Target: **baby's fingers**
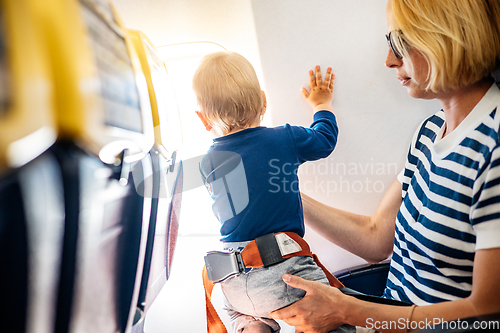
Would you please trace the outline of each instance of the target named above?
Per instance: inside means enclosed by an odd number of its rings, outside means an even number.
[[[332,78],[332,68],[328,66],[325,78],[324,84],[326,87],[330,87],[331,82],[333,81]]]
[[[314,73],[312,70],[309,70],[309,84],[311,89],[315,87],[316,87],[316,82],[315,78]]]
[[[301,92],[305,99],[308,99],[310,95],[306,88],[302,88]]]
[[[318,64],[315,68],[316,72],[316,85],[318,86],[322,85],[323,81],[322,83],[322,77],[320,67]]]

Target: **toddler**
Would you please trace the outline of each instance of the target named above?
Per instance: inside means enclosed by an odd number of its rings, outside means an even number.
[[[305,229],[297,174],[299,165],[305,162],[328,157],[336,145],[338,130],[332,107],[334,75],[328,67],[324,81],[319,66],[309,72],[310,92],[303,87],[302,94],[313,109],[314,121],[308,128],[287,125],[271,128],[259,126],[267,106],[265,93],[261,90],[254,68],[243,56],[233,52],[218,52],[205,56],[194,76],[193,85],[200,109],[196,112],[207,130],[215,132],[218,136],[200,164],[200,170],[206,186],[213,200],[213,211],[221,224],[221,239],[225,250],[241,251],[257,238],[257,245],[264,235],[286,232],[303,237]],[[289,305],[303,297],[306,292],[287,286],[282,280],[282,275],[286,273],[328,284],[328,280],[323,270],[315,262],[311,256],[293,256],[267,267],[245,268],[242,273],[228,277],[220,282],[225,299],[225,309],[229,312],[234,332],[278,332],[280,328],[277,322],[269,317],[269,312]],[[277,242],[281,249],[297,243],[282,234]]]

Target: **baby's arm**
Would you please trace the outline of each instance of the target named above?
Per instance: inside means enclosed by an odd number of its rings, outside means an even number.
[[[338,129],[332,105],[334,83],[333,83],[335,75],[331,73],[331,66],[327,70],[324,82],[321,76],[320,66],[315,66],[315,72],[309,71],[310,83],[310,93],[305,87],[302,90],[303,95],[314,111],[314,121],[308,129],[300,126],[288,126],[297,155],[300,162],[315,160],[329,156],[337,144]]]
[[[309,72],[309,77],[310,93],[306,88],[302,88],[302,93],[304,97],[311,106],[314,112],[318,111],[323,110],[333,111],[332,104],[333,96],[334,80],[335,76],[332,72],[332,68],[328,67],[326,74],[325,80],[323,82],[321,74],[320,66],[317,65],[315,68],[315,74],[312,69]]]

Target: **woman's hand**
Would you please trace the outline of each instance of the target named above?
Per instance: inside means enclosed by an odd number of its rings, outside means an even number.
[[[336,288],[331,287],[315,281],[309,281],[293,275],[285,274],[282,279],[292,287],[301,289],[307,291],[303,299],[285,308],[271,312],[270,316],[275,319],[279,319],[284,321],[290,325],[295,326],[297,332],[310,333],[320,333],[329,332],[345,323],[343,311],[345,309],[345,305],[343,301],[346,296],[344,295]]]
[[[328,67],[326,74],[325,80],[323,82],[321,74],[320,66],[315,66],[315,74],[311,69],[309,72],[309,77],[310,93],[306,88],[302,88],[302,93],[304,97],[314,110],[316,108],[322,105],[328,106],[327,110],[331,109],[331,104],[333,100],[333,95],[334,81],[335,75],[331,73],[333,68]]]

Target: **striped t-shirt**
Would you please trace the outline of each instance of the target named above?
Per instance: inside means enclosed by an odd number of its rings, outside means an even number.
[[[499,145],[500,99],[500,89],[494,84],[477,105],[456,129],[443,138],[445,118],[442,110],[425,120],[414,136],[404,169],[399,179],[402,184],[402,202],[396,221],[394,246],[385,297],[422,305],[468,297],[472,288],[472,273],[475,251],[500,247],[500,150]]]

